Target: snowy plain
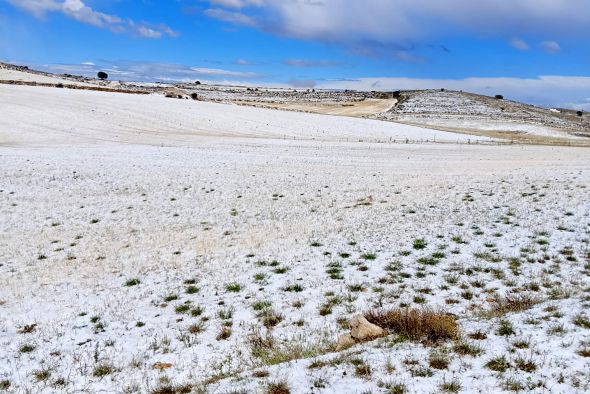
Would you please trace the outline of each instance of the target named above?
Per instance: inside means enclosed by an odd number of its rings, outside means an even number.
[[[133,95],[4,85],[0,89],[0,390],[8,392],[126,393],[201,392],[268,392],[272,384],[283,383],[293,393],[368,393],[499,392],[580,393],[590,390],[590,194],[589,149],[545,146],[499,145],[488,139],[384,122]],[[437,307],[458,317],[462,339],[432,346],[393,335],[337,352],[332,348],[351,316],[379,307]],[[496,316],[487,315],[496,298],[522,294],[537,300],[529,309]],[[275,340],[272,356],[255,351],[251,338],[261,331]]]

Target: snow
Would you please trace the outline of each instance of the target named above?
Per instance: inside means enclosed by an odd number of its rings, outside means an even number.
[[[182,145],[201,141],[205,138],[231,137],[265,139],[263,138],[333,141],[399,142],[407,139],[411,141],[446,141],[451,142],[492,141],[488,138],[463,135],[380,121],[288,112],[241,106],[165,98],[158,95],[111,94],[102,92],[19,86],[2,86],[0,94],[3,116],[0,120],[0,143],[12,145],[26,144],[117,143],[136,143],[174,145]],[[52,133],[47,133],[47,127],[56,130]]]
[[[383,392],[402,382],[410,393],[440,392],[441,383],[456,380],[464,393],[501,392],[517,381],[525,392],[583,393],[590,389],[589,359],[578,352],[590,346],[590,330],[575,317],[589,315],[590,151],[580,148],[494,144],[489,140],[465,136],[390,123],[144,96],[17,86],[0,86],[0,383],[9,382],[8,392],[149,392],[159,386],[186,384],[211,392],[264,392],[269,383],[284,380],[293,393],[346,393]],[[402,305],[438,307],[457,316],[465,340],[482,348],[479,356],[460,355],[446,342],[435,349],[449,356],[448,369],[429,368],[430,346],[401,340],[393,335],[337,353],[323,349],[347,331],[338,321],[379,306],[394,307]],[[268,366],[253,354],[247,338],[257,329],[265,330],[252,305],[265,300],[283,317],[271,334],[290,349],[307,345],[312,356]],[[530,309],[489,319],[490,299],[510,293],[532,295],[542,301]],[[496,356],[506,356],[511,365],[505,373],[490,371],[484,364]],[[516,333],[504,337],[497,332],[501,318],[510,321]],[[339,297],[331,313],[321,317],[318,310],[331,297]],[[330,263],[341,263],[341,278],[333,278],[325,272]],[[518,357],[533,360],[536,368],[528,372],[517,366]],[[436,265],[419,264],[418,258],[444,253]],[[359,360],[370,366],[370,377],[354,373]],[[222,325],[232,323],[229,339],[216,339]],[[187,301],[191,309],[204,308],[199,317],[181,311]],[[312,369],[311,362],[337,359],[342,361]],[[424,251],[411,247],[418,237],[428,242]],[[112,366],[104,376],[95,376],[96,366]],[[468,339],[478,329],[488,335],[484,340]],[[204,326],[200,334],[187,330],[193,323]],[[302,292],[285,291],[291,284],[300,284]],[[156,370],[155,363],[171,363],[170,369]],[[227,284],[241,284],[239,292],[229,291]],[[514,347],[517,341],[529,342],[528,349]],[[192,278],[199,291],[188,291]],[[256,377],[253,372],[268,371],[268,376]],[[36,323],[30,334],[22,329]],[[374,252],[375,260],[361,257]],[[134,278],[141,283],[126,286]]]
[[[0,81],[15,81],[30,82],[43,83],[56,84],[60,83],[65,84],[71,84],[83,86],[95,86],[95,85],[78,81],[71,79],[61,78],[58,76],[48,75],[41,73],[37,73],[21,71],[18,70],[0,67]]]
[[[403,92],[404,98],[400,104],[389,111],[375,116],[380,119],[409,122],[427,127],[442,127],[466,131],[485,131],[526,134],[533,136],[545,137],[570,138],[576,140],[574,133],[579,132],[588,133],[588,124],[583,119],[569,116],[553,109],[545,109],[508,100],[498,100],[494,98],[467,93],[452,91],[424,90]]]

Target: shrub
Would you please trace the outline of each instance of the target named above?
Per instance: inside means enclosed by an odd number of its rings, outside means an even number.
[[[426,308],[420,309],[396,308],[396,309],[376,311],[370,311],[365,314],[365,318],[370,322],[390,331],[414,341],[426,340],[427,342],[434,343],[446,340],[454,340],[459,338],[459,327],[455,318],[451,315],[441,312],[434,311]]]
[[[582,117],[583,115],[583,111],[577,111],[577,116]]]
[[[198,94],[193,92],[192,94],[191,92],[191,98],[194,100],[198,100]]]
[[[99,71],[97,74],[98,79],[103,80],[109,79],[108,78],[108,74],[102,71]]]
[[[498,100],[502,100],[504,99],[503,95],[497,95],[494,97]]]

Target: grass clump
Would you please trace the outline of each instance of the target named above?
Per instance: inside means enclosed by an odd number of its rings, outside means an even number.
[[[218,341],[222,340],[226,340],[230,338],[232,334],[232,332],[231,327],[225,326],[223,326],[220,330],[220,331],[216,337],[216,338]]]
[[[290,394],[291,392],[287,382],[284,380],[279,381],[270,382],[266,389],[266,394]]]
[[[193,285],[189,285],[191,286],[186,287],[186,293],[189,294],[195,294],[199,292],[200,290],[199,288]]]
[[[576,326],[587,329],[590,329],[590,318],[589,318],[583,314],[579,314],[574,317],[573,322]]]
[[[263,333],[260,328],[256,328],[251,331],[247,338],[247,342],[250,348],[252,355],[263,363],[270,366],[284,363],[290,361],[315,357],[326,353],[334,349],[333,343],[327,344],[322,342],[310,341],[304,336],[294,337],[278,341],[275,338],[269,331]]]
[[[104,362],[97,364],[93,370],[93,376],[96,377],[101,378],[105,376],[109,375],[114,372],[114,368],[113,365],[107,362]]]
[[[505,297],[498,297],[493,301],[492,306],[485,314],[489,317],[499,317],[514,312],[521,312],[529,309],[536,305],[541,301],[537,298],[529,295],[524,294],[522,295],[509,295]]]
[[[151,394],[190,394],[193,390],[193,386],[189,384],[175,385],[171,385],[167,384],[158,387],[149,392]]]
[[[420,250],[425,249],[428,244],[427,243],[425,240],[426,239],[415,239],[413,243],[413,248],[416,250]]]
[[[367,260],[374,260],[378,257],[377,256],[375,253],[363,253],[361,256],[362,259]]]
[[[440,388],[442,392],[449,393],[458,393],[461,391],[461,387],[462,387],[459,380],[458,379],[454,379],[450,381],[445,381],[441,384]]]
[[[436,343],[442,341],[459,339],[459,327],[455,318],[451,315],[425,308],[421,309],[397,308],[388,310],[370,311],[365,314],[365,318],[370,322],[390,331],[414,341],[425,341],[431,343]]]
[[[23,344],[25,345],[20,346],[19,351],[21,353],[29,353],[33,352],[36,348],[36,346],[28,344]]]
[[[469,343],[467,342],[461,341],[454,344],[453,349],[454,352],[460,355],[466,355],[475,357],[483,353],[483,352],[482,348],[474,344]]]
[[[485,367],[493,371],[498,372],[504,372],[511,367],[511,366],[507,359],[503,356],[499,357],[498,357],[491,359],[487,362],[486,361]]]
[[[126,281],[125,284],[126,287],[130,287],[135,286],[140,284],[142,282],[139,279],[135,278],[134,278]]]
[[[303,287],[299,284],[291,284],[286,286],[281,290],[288,292],[301,292],[303,291]]]
[[[232,282],[234,283],[229,283],[225,285],[225,290],[228,292],[232,292],[236,293],[241,291],[242,289],[242,285],[236,282]]]
[[[511,322],[507,320],[500,320],[499,325],[497,331],[496,330],[497,335],[503,336],[507,336],[514,335],[515,333],[513,326]]]

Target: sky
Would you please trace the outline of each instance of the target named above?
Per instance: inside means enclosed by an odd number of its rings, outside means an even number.
[[[106,71],[111,79],[147,81],[196,81],[253,86],[371,90],[443,88],[495,95],[539,105],[590,110],[590,8],[587,0],[35,0],[0,0],[0,60],[59,73],[94,75],[100,70]]]

